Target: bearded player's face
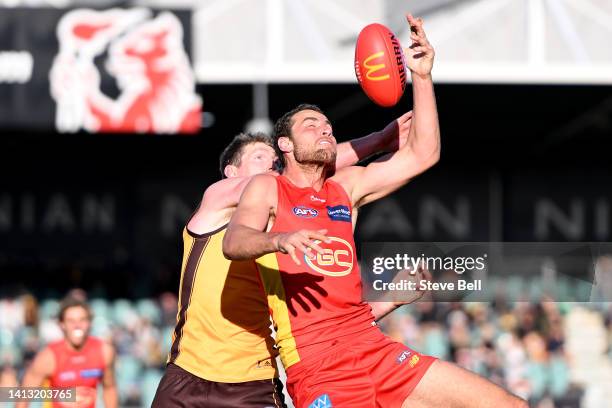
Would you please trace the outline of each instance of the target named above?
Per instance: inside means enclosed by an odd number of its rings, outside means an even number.
[[[91,323],[89,314],[88,314],[87,310],[80,306],[74,306],[76,307],[71,307],[65,310],[62,322],[59,323],[66,339],[73,347],[78,348],[82,346],[86,339],[89,333]]]
[[[274,161],[276,160],[276,155],[274,149],[270,146],[261,142],[256,142],[246,145],[243,149],[240,161],[240,165],[238,167],[237,176],[248,177],[267,172],[273,170]]]
[[[311,110],[305,110],[297,113],[293,116],[292,134],[293,148],[295,160],[299,163],[304,164],[322,164],[324,165],[334,163],[336,158],[336,141],[333,135],[331,125],[327,117],[321,113]]]

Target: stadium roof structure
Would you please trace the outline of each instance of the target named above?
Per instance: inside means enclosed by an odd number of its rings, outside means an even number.
[[[198,81],[202,83],[290,83],[329,82],[342,83],[355,82],[353,63],[355,41],[360,30],[370,22],[384,23],[395,32],[405,46],[409,44],[408,33],[404,17],[406,10],[425,18],[425,28],[438,56],[434,73],[437,82],[464,83],[612,84],[612,2],[604,0],[293,0],[208,0],[194,3],[194,64]]]

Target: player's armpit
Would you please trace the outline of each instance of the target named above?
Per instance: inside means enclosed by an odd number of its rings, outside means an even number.
[[[278,251],[277,244],[273,239],[276,234],[270,234],[265,232],[271,213],[276,205],[277,197],[277,187],[275,177],[270,175],[258,175],[253,177],[244,190],[237,208],[233,215],[223,240],[223,252],[228,259],[237,260],[253,259],[268,253]]]
[[[351,197],[354,207],[360,207],[374,201],[386,196],[408,183],[411,179],[425,171],[435,164],[438,160],[438,156],[432,157],[427,160],[422,160],[406,147],[395,153],[386,155],[371,163],[363,169],[359,177],[355,178]]]

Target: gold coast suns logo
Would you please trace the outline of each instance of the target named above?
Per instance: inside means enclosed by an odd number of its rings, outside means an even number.
[[[311,259],[306,256],[304,258],[307,265],[315,271],[321,274],[334,277],[339,277],[349,275],[353,268],[354,258],[353,248],[348,241],[337,237],[329,237],[331,243],[325,245],[323,249],[323,254],[317,253],[315,258]],[[320,245],[322,241],[316,240],[315,244]]]

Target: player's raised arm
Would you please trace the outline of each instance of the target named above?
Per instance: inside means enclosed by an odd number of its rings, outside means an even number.
[[[50,377],[55,369],[55,358],[50,348],[45,348],[37,354],[25,373],[21,385],[23,387],[40,387],[47,378]],[[26,402],[19,402],[14,406],[17,408],[25,408],[30,405]]]
[[[408,19],[411,29],[412,46],[407,49],[407,64],[411,72],[414,104],[412,122],[407,143],[395,153],[384,157],[363,168],[353,167],[340,176],[339,180],[350,193],[352,201],[355,206],[360,206],[385,196],[407,183],[410,179],[431,167],[439,160],[440,150],[440,133],[436,103],[431,73],[435,51],[426,38],[421,19],[415,19],[409,14]]]
[[[223,240],[223,253],[228,259],[239,260],[254,259],[265,254],[279,251],[290,254],[296,263],[300,264],[296,251],[309,253],[313,250],[322,253],[322,249],[312,241],[317,240],[328,241],[324,231],[311,231],[305,230],[283,233],[271,233],[265,232],[270,216],[275,210],[277,199],[277,186],[274,176],[268,175],[259,175],[252,178],[244,191],[239,204],[230,222]]]
[[[391,152],[397,151],[408,139],[413,111],[409,111],[391,122],[381,131],[374,132],[369,135],[338,144],[337,148],[336,165],[337,169],[357,164],[360,161],[376,153]]]

